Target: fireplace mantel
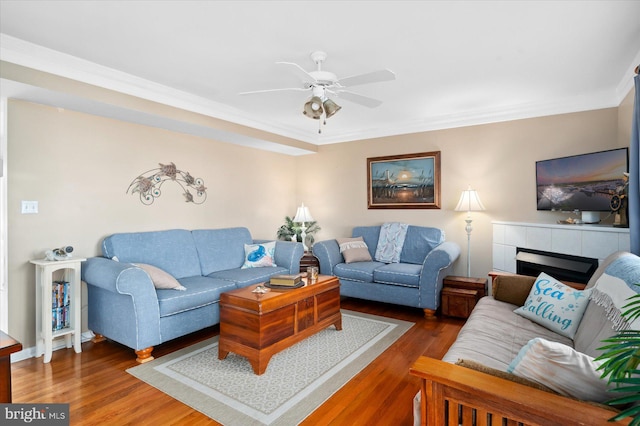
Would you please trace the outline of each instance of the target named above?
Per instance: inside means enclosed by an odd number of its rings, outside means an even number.
[[[601,261],[615,251],[630,251],[630,236],[628,228],[620,228],[604,225],[573,225],[529,223],[493,221],[493,270],[516,273],[516,247],[595,258]]]

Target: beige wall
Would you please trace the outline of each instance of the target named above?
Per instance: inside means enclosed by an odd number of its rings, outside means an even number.
[[[255,238],[273,238],[284,217],[294,213],[297,201],[295,194],[295,157],[257,150],[65,110],[12,100],[9,104],[8,123],[8,149],[9,333],[22,342],[25,348],[35,345],[35,267],[27,262],[31,259],[43,258],[45,250],[64,245],[72,245],[78,257],[99,255],[99,242],[110,233],[178,228],[190,229],[247,226]],[[204,180],[208,195],[205,204],[186,203],[180,187],[171,181],[162,185],[162,195],[150,206],[143,205],[136,196],[125,193],[129,185],[139,174],[157,167],[159,163],[174,162],[178,168]],[[20,214],[21,200],[38,200],[40,213],[34,215]]]
[[[472,276],[485,276],[491,269],[492,220],[523,221],[552,223],[565,216],[535,210],[534,161],[628,145],[618,135],[631,120],[620,116],[616,108],[322,146],[312,155],[293,157],[246,148],[157,129],[19,101],[10,101],[9,106],[8,176],[9,236],[9,332],[28,348],[35,344],[34,271],[28,260],[43,256],[44,250],[61,245],[74,245],[77,255],[90,256],[98,254],[100,240],[109,233],[174,228],[213,228],[246,225],[256,238],[273,238],[284,217],[294,213],[296,205],[304,201],[322,228],[316,239],[320,240],[349,235],[353,226],[395,221],[444,228],[448,239],[462,245],[461,257],[455,267],[455,274],[466,273],[466,254],[465,213],[453,211],[461,192],[470,184],[478,191],[487,210],[473,214],[472,255]],[[367,210],[366,158],[426,151],[442,151],[442,208],[438,210]],[[124,192],[138,174],[170,161],[195,176],[203,178],[208,189],[208,199],[202,206],[185,203],[179,187],[165,184],[162,195],[152,206],[144,206],[135,197]],[[20,200],[39,200],[40,214],[20,215]]]
[[[467,236],[464,229],[466,213],[453,211],[463,190],[470,184],[477,190],[487,210],[473,213],[472,252],[472,276],[483,277],[492,269],[492,220],[519,221],[554,223],[560,218],[566,219],[567,215],[536,211],[535,174],[535,161],[563,156],[614,148],[618,146],[617,137],[618,116],[616,108],[593,111],[453,129],[324,146],[313,156],[300,157],[297,164],[299,177],[298,198],[303,199],[322,228],[317,240],[347,236],[354,225],[379,224],[386,221],[399,221],[419,225],[440,227],[444,229],[448,240],[457,242],[462,248],[461,256],[455,267],[455,274],[466,275]],[[441,151],[442,184],[441,191],[442,208],[438,210],[367,210],[366,158],[371,157],[422,152]]]

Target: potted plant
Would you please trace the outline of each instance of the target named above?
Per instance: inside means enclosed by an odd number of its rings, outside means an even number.
[[[635,426],[640,426],[640,371],[638,367],[640,363],[640,330],[629,329],[620,331],[610,338],[602,340],[608,345],[598,348],[605,351],[595,360],[606,360],[598,369],[603,370],[601,377],[609,377],[609,383],[615,383],[616,387],[612,391],[619,392],[625,395],[606,402],[610,405],[623,405],[627,407],[609,420],[616,421],[629,417],[633,419],[628,425]],[[629,322],[640,317],[640,293],[628,298],[623,308],[628,309],[621,314]]]
[[[285,217],[285,223],[277,230],[277,238],[280,240],[292,241],[292,237],[295,236],[295,241],[302,242],[301,232],[302,233],[301,223],[295,222],[288,216]],[[315,240],[313,235],[321,229],[315,220],[311,222],[305,222],[306,228],[305,232],[306,236],[305,244],[309,247],[311,247]]]

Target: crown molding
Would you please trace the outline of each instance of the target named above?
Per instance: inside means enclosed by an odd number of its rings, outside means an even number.
[[[320,135],[309,132],[304,132],[248,117],[245,113],[220,103],[147,80],[0,33],[0,59],[12,63],[144,99],[223,120],[240,125],[308,143],[318,145],[337,143],[477,125],[614,107],[618,106],[633,87],[633,70],[640,61],[640,50],[621,79],[614,93],[597,93],[546,103],[535,103],[521,104],[498,108],[466,111],[459,113],[428,117],[386,127],[372,128],[334,135],[325,133]],[[235,137],[227,137],[226,141],[238,143]],[[248,141],[248,146],[254,146],[257,140]],[[275,143],[264,139],[267,145]]]
[[[245,113],[214,101],[166,86],[88,61],[10,36],[0,33],[0,59],[4,61],[78,81],[173,107],[227,121],[240,125],[311,143],[315,143],[308,135],[269,123],[248,118]]]
[[[90,99],[54,91],[6,79],[0,77],[0,93],[2,93],[2,99],[12,98],[68,110],[80,112],[121,121],[159,128],[171,131],[234,144],[294,156],[313,154],[315,150],[273,142],[223,130],[212,127],[166,117],[105,103]]]
[[[351,134],[342,134],[338,137],[324,137],[317,141],[319,145],[366,139],[408,134],[487,124],[556,115],[615,107],[621,103],[614,94],[606,93],[599,93],[591,96],[584,96],[546,103],[531,103],[491,109],[481,109],[452,114],[428,117],[422,120],[416,120],[404,123],[400,126],[381,128],[376,128]]]

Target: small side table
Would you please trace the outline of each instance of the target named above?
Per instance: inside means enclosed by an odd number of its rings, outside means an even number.
[[[448,276],[443,279],[442,300],[442,311],[443,315],[463,318],[468,318],[476,303],[480,298],[486,295],[488,279],[479,278],[452,276]]]
[[[31,260],[32,264],[36,265],[36,357],[44,354],[43,363],[51,362],[53,339],[64,336],[67,349],[73,346],[76,353],[81,353],[81,263],[85,258],[72,257],[68,259],[55,261],[41,260]],[[54,322],[53,292],[54,272],[62,270],[63,276],[62,280],[68,282],[68,308],[67,312],[68,318],[68,325],[61,327],[57,327]]]
[[[22,344],[10,336],[1,331],[0,332],[0,403],[12,403],[11,378],[11,365],[10,354],[22,350]]]
[[[307,267],[313,266],[318,267],[319,267],[319,260],[315,257],[311,251],[305,251],[303,256],[300,261],[300,272],[306,272]]]

